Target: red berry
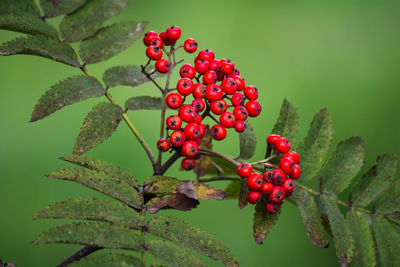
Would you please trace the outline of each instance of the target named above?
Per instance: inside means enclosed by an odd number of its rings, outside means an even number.
[[[206,86],[206,99],[209,101],[214,101],[222,99],[223,95],[223,92],[219,85],[214,84],[210,84]]]
[[[181,106],[183,101],[182,96],[177,93],[173,92],[169,94],[168,93],[166,100],[166,104],[172,109],[176,109],[180,107]]]
[[[260,103],[256,100],[251,100],[247,102],[246,107],[248,111],[250,117],[257,117],[260,113],[262,109]]]
[[[150,43],[153,38],[158,37],[158,34],[154,31],[149,31],[144,35],[143,42],[146,46],[148,46],[152,43]]]
[[[163,54],[162,49],[160,47],[156,46],[149,46],[146,50],[146,54],[149,59],[153,60],[157,60],[161,58]]]
[[[240,76],[236,75],[232,76],[232,77],[234,80],[236,84],[237,91],[241,91],[244,90],[245,86],[245,82]]]
[[[243,106],[245,101],[245,96],[241,93],[237,92],[232,95],[231,100],[232,105],[236,107],[237,106]]]
[[[287,178],[284,182],[282,186],[283,190],[286,192],[286,196],[292,195],[290,194],[293,192],[294,186],[293,180],[289,178]]]
[[[150,42],[150,45],[155,46],[159,46],[157,47],[163,48],[163,41],[160,37],[156,36],[158,37],[153,37]]]
[[[261,197],[261,193],[256,191],[251,191],[248,193],[248,197],[247,199],[250,204],[255,204]]]
[[[202,60],[198,59],[200,60],[195,61],[195,69],[198,73],[203,74],[209,70],[210,63],[208,61]]]
[[[197,42],[193,38],[189,38],[185,40],[183,47],[185,51],[189,53],[193,53],[197,50],[198,46]]]
[[[275,185],[282,185],[286,179],[287,178],[285,172],[284,172],[279,168],[272,171],[270,177],[271,175],[272,183]]]
[[[165,139],[159,139],[157,143],[157,147],[161,152],[165,152],[169,150],[170,148],[170,143]]]
[[[234,71],[234,63],[229,61],[225,62],[221,65],[221,70],[224,74],[228,75],[233,73]]]
[[[291,151],[286,153],[281,157],[290,157],[293,161],[295,164],[299,164],[300,162],[300,158],[297,152],[293,151]]]
[[[245,127],[245,124],[243,120],[236,120],[235,127],[236,132],[240,132],[239,133],[244,131]]]
[[[253,170],[253,166],[247,163],[242,163],[238,165],[237,169],[236,169],[239,176],[243,178],[247,178],[252,174]]]
[[[200,112],[202,112],[205,108],[205,102],[201,99],[194,99],[192,102],[192,106],[194,107],[195,111],[199,113]]]
[[[301,175],[301,168],[298,166],[300,165],[294,164],[292,173],[290,175],[291,178],[294,179],[298,179]]]
[[[211,61],[210,62],[210,70],[216,71],[220,68],[221,64],[219,60],[215,60],[215,59]]]
[[[164,45],[169,46],[173,45],[175,42],[175,41],[168,39],[166,35],[166,32],[161,32],[159,36],[162,40],[164,44]]]
[[[266,183],[272,183],[274,175],[276,174],[272,173],[272,171],[268,171],[263,174],[263,178]]]
[[[217,76],[215,72],[215,71],[210,70],[206,72],[205,71],[203,78],[203,83],[207,85],[209,84],[213,84],[217,82]]]
[[[230,128],[234,127],[236,120],[235,121],[235,116],[230,112],[223,112],[225,113],[221,114],[220,119],[219,117],[220,124],[226,128]]]
[[[232,74],[229,75],[233,76],[239,76],[240,74],[239,70],[235,67],[234,66],[234,70]]]
[[[246,108],[242,106],[237,106],[236,108],[235,106],[233,113],[235,117],[237,120],[241,120],[245,121],[248,117],[248,112]]]
[[[213,51],[209,49],[205,49],[205,50],[200,51],[198,55],[198,58],[201,60],[203,60],[211,62],[214,58],[214,56],[215,56]]]
[[[200,123],[199,126],[200,131],[199,138],[205,137],[204,136],[206,132],[206,126],[204,124]]]
[[[219,69],[216,70],[217,75],[217,79],[218,81],[222,81],[225,77],[225,74]]]
[[[169,61],[165,59],[162,59],[162,58],[158,60],[157,61],[155,65],[157,71],[161,73],[168,73],[169,70],[171,65]]]
[[[225,128],[222,126],[218,124],[215,124],[211,129],[211,133],[210,131],[212,138],[214,138],[216,140],[222,140],[226,137],[227,133]]]
[[[206,89],[204,85],[200,83],[197,83],[193,85],[193,96],[194,98],[198,98],[200,99],[204,98],[206,93]]]
[[[211,111],[215,114],[217,115],[221,115],[223,113],[227,110],[227,105],[225,101],[223,100],[219,100],[211,102],[210,107]]]
[[[256,87],[252,86],[247,86],[246,88],[245,86],[244,92],[245,96],[250,100],[256,100],[258,97],[258,92]]]
[[[280,165],[279,165],[283,172],[288,175],[291,175],[294,169],[295,164],[293,163],[292,159],[288,158],[282,158],[280,161]]]
[[[193,91],[193,85],[194,85],[192,80],[188,78],[182,78],[178,81],[177,85],[177,89],[178,93],[184,96],[186,96],[192,93]]]
[[[179,39],[181,35],[181,29],[177,26],[170,26],[166,31],[166,35],[167,39],[175,41]]]
[[[196,112],[192,106],[188,105],[183,105],[179,110],[179,115],[182,119],[183,121],[188,123],[193,121],[194,120],[196,116]]]
[[[265,208],[267,212],[271,214],[275,214],[277,213],[279,209],[281,204],[279,203],[267,203]]]
[[[181,78],[186,78],[193,79],[195,77],[196,73],[195,69],[192,65],[188,64],[184,64],[181,68],[180,70],[180,74]]]
[[[176,130],[178,131],[174,131],[170,136],[170,140],[171,144],[175,147],[179,147],[182,146],[185,141],[185,135],[182,131]]]
[[[280,141],[281,136],[276,134],[270,134],[267,138],[267,143],[270,145],[275,144],[279,139]]]
[[[285,197],[285,192],[281,186],[274,186],[271,193],[270,193],[269,197],[269,201],[273,203],[281,203],[282,201]]]
[[[191,158],[195,157],[198,153],[198,143],[194,141],[185,141],[182,147],[182,152],[185,157]]]
[[[171,115],[173,116],[169,116],[166,120],[166,124],[169,129],[173,130],[177,130],[181,128],[182,124],[182,119],[177,115]]]
[[[193,122],[194,123],[188,123],[184,129],[184,133],[187,140],[194,140],[200,137],[200,128],[198,124]]]
[[[201,123],[203,118],[202,117],[201,115],[197,113],[194,120],[192,121],[195,123],[200,124]]]
[[[190,158],[184,158],[181,162],[181,164],[182,168],[188,171],[193,169],[195,167],[196,163],[196,161],[194,159]]]
[[[263,183],[263,178],[261,174],[254,172],[247,178],[247,185],[250,190],[259,191],[260,191]]]
[[[273,189],[273,184],[271,183],[263,183],[262,187],[261,188],[261,193],[265,195],[267,195],[271,193]]]
[[[236,84],[233,78],[226,78],[222,81],[221,86],[222,89],[226,94],[231,95],[235,93],[237,89],[236,86]]]
[[[280,153],[285,153],[289,151],[291,146],[287,138],[281,137],[275,144],[275,149]]]

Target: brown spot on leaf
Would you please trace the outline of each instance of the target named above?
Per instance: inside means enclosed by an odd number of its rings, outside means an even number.
[[[199,201],[188,197],[182,194],[178,193],[171,196],[170,197],[162,198],[157,199],[152,205],[147,207],[147,210],[151,213],[155,213],[159,211],[161,209],[174,209],[183,211],[187,211],[193,209],[191,208],[196,208],[199,203]]]

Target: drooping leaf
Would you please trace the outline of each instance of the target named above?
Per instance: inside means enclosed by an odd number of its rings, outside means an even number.
[[[239,197],[241,184],[239,179],[232,181],[228,184],[228,185],[225,190],[226,194],[225,199],[235,199]]]
[[[380,195],[379,198],[372,203],[374,205],[377,212],[385,214],[390,214],[398,212],[400,212],[400,179],[396,179],[393,183],[389,188],[389,189]]]
[[[352,235],[349,228],[347,221],[342,214],[339,209],[336,203],[333,202],[330,198],[326,196],[322,196],[321,198],[323,206],[325,207],[328,217],[335,245],[336,250],[336,254],[338,258],[340,263],[346,266],[350,263],[353,253],[354,248]]]
[[[329,113],[325,107],[319,111],[314,117],[311,123],[308,133],[301,142],[298,147],[297,151],[301,157],[300,165],[302,172],[301,178],[301,182],[306,182],[312,180],[319,172],[322,166],[324,160],[327,154],[333,137],[333,125],[331,117]]]
[[[263,244],[263,241],[271,229],[275,224],[279,216],[280,212],[280,210],[275,214],[271,214],[267,212],[265,208],[266,204],[267,203],[265,199],[263,199],[258,203],[256,204],[254,216],[253,221],[253,235],[254,239],[257,244]]]
[[[1,44],[0,49],[0,56],[7,56],[19,54],[34,55],[40,56],[66,64],[72,66],[79,67],[80,65],[76,54],[72,47],[67,44],[42,35],[36,35],[34,36],[24,37],[20,37],[8,42]]]
[[[161,198],[154,198],[147,202],[145,206],[148,211],[148,212],[153,214],[158,212],[160,210],[170,209],[174,209],[182,211],[187,211],[197,207],[200,202],[196,199],[190,198],[183,194],[177,193],[178,194],[173,194],[172,196]]]
[[[126,171],[115,165],[109,162],[104,161],[94,158],[83,155],[77,156],[79,155],[69,155],[71,156],[61,157],[60,159],[98,172],[103,172],[107,175],[113,178],[120,179],[127,183],[133,187],[138,187],[138,183],[136,179]]]
[[[44,17],[49,18],[71,13],[79,8],[84,5],[87,1],[88,0],[40,0],[40,4],[42,9],[44,13]]]
[[[106,70],[103,75],[103,80],[107,87],[113,87],[122,85],[126,86],[130,86],[134,87],[149,81],[148,77],[141,72],[141,66],[131,65],[126,66],[118,66],[112,67]],[[155,70],[154,66],[149,66],[151,67],[147,67],[147,72],[151,73]],[[153,79],[155,79],[160,75],[156,72],[150,76]]]
[[[161,110],[162,100],[163,99],[159,97],[143,96],[136,96],[138,97],[133,97],[128,99],[125,103],[125,109],[128,110]]]
[[[245,130],[239,134],[240,146],[240,153],[239,158],[245,160],[249,159],[254,155],[256,148],[256,137],[253,131],[253,129],[251,125],[247,122],[245,124]]]
[[[68,267],[96,267],[100,266],[105,267],[144,267],[144,266],[141,260],[135,257],[129,255],[118,253],[95,253],[87,256],[83,258],[68,265]]]
[[[240,182],[240,189],[238,201],[238,205],[240,209],[243,209],[246,205],[247,207],[248,201],[248,197],[249,189],[247,185],[247,180],[245,179],[241,179]]]
[[[151,254],[162,263],[168,266],[173,267],[179,267],[186,266],[184,267],[199,266],[206,266],[201,263],[199,259],[194,256],[191,252],[185,249],[179,247],[168,241],[164,240],[151,240],[147,245],[147,251]]]
[[[104,141],[111,136],[116,129],[119,123],[122,119],[123,112],[121,108],[111,103],[99,103],[89,112],[82,126],[74,147],[73,154],[80,155],[88,151]]]
[[[201,177],[205,175],[206,175],[210,168],[212,163],[211,161],[211,157],[206,155],[200,155],[200,156],[197,160],[196,158],[196,163],[194,169],[192,170],[196,173],[197,177]],[[199,148],[200,149],[204,149],[211,150],[212,148],[212,139],[210,129],[208,125],[206,127],[206,132],[200,143]]]
[[[309,240],[316,246],[322,248],[329,246],[329,242],[326,238],[326,234],[322,223],[321,216],[316,203],[313,196],[308,193],[308,192],[297,186],[294,191],[292,197],[296,203],[302,217],[303,221]]]
[[[98,31],[103,23],[107,20],[119,14],[122,10],[128,4],[128,0],[88,0],[86,4],[81,8],[75,12],[64,17],[65,18],[61,21],[60,28],[61,35],[64,40],[68,42],[74,42],[79,41],[92,36]]]
[[[36,245],[57,243],[78,244],[89,246],[95,246],[114,249],[125,249],[137,251],[141,251],[142,247],[142,241],[140,231],[134,230],[118,225],[105,222],[82,222],[80,223],[74,223],[66,224],[51,228],[39,235],[32,243]]]
[[[0,3],[0,14],[2,15],[5,13],[20,14],[24,14],[33,15],[39,18],[40,16],[40,12],[36,4],[35,4],[34,0],[1,0]]]
[[[139,223],[139,217],[136,211],[120,202],[104,200],[93,198],[81,198],[77,199],[70,199],[54,203],[45,208],[36,215],[34,219],[48,219],[52,218],[69,219],[91,220],[100,221],[105,221],[136,229],[140,229]]]
[[[381,217],[376,216],[372,216],[372,223],[374,235],[379,256],[379,260],[382,266],[400,266],[400,256],[399,252],[400,246],[399,239],[400,241],[400,235],[399,226],[392,223],[385,219]]]
[[[98,80],[96,78],[83,75],[78,75],[66,79],[52,86],[39,100],[35,107],[30,120],[32,122],[42,119],[67,105],[70,105],[89,98],[102,96],[105,92],[105,90]]]
[[[352,233],[354,241],[354,255],[350,265],[355,266],[376,266],[375,247],[371,229],[365,215],[353,209],[347,212],[347,218],[349,225],[350,230]]]
[[[9,13],[9,14],[5,13],[0,16],[0,29],[2,29],[19,32],[30,34],[41,34],[58,40],[58,34],[56,29],[51,25],[45,22],[36,16],[27,14],[13,14]]]
[[[371,168],[367,172],[352,189],[352,197],[353,205],[359,207],[365,207],[378,198],[381,193],[389,188],[392,183],[397,171],[397,165],[398,161],[397,157],[393,154],[386,153],[378,157],[375,165]]]
[[[327,160],[322,169],[321,175],[322,179],[322,192],[329,192],[334,194],[338,194],[348,187],[354,177],[355,177],[362,167],[364,163],[365,151],[363,140],[359,137],[352,137],[341,141],[329,159]]]
[[[209,257],[222,263],[229,266],[233,266],[237,265],[235,257],[227,246],[210,234],[194,226],[176,218],[167,216],[158,216],[150,220],[147,225],[147,228],[150,233],[168,240],[176,244],[181,247],[181,246]]]
[[[236,170],[237,166],[226,160],[218,157],[211,157],[211,166],[207,174],[215,174],[221,176],[233,175],[237,175],[237,174]]]
[[[101,29],[92,37],[81,42],[80,46],[79,53],[83,61],[88,64],[94,64],[108,59],[118,54],[130,46],[135,41],[141,37],[148,22],[119,22]]]
[[[63,169],[46,175],[47,177],[78,182],[90,188],[94,189],[112,197],[121,201],[133,207],[140,208],[142,202],[142,198],[138,191],[122,180],[121,179],[113,178],[101,172],[97,172],[92,170],[86,169]]]
[[[285,98],[282,104],[279,117],[271,132],[273,134],[278,134],[289,139],[289,141],[293,143],[295,138],[297,134],[298,124],[299,117],[297,111],[292,102]]]
[[[170,195],[176,193],[176,188],[184,181],[173,178],[175,177],[159,176],[155,175],[157,176],[151,176],[145,179],[144,184],[145,185],[144,190],[145,193],[153,194],[157,196],[161,196]]]

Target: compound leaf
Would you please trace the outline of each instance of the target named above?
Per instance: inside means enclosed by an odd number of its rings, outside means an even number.
[[[162,98],[158,97],[144,96],[136,96],[138,97],[133,97],[128,99],[125,103],[125,109],[128,110],[161,110],[162,102]]]
[[[393,183],[389,188],[389,189],[380,195],[379,198],[374,201],[373,204],[375,207],[377,212],[385,214],[399,213],[400,211],[400,179],[396,179]]]
[[[96,267],[100,266],[105,267],[144,267],[142,260],[135,257],[129,255],[118,253],[95,253],[87,256],[83,258],[68,265],[68,267]]]
[[[229,266],[233,266],[237,265],[236,259],[227,246],[210,234],[194,226],[176,218],[167,216],[160,216],[151,219],[148,223],[147,227],[150,233],[168,240],[178,245],[207,256],[224,264]]]
[[[381,217],[376,216],[372,216],[372,224],[374,235],[379,256],[379,260],[382,266],[399,266],[400,262],[400,256],[399,252],[400,246],[399,242],[400,238],[400,233],[398,225],[395,225],[387,220]]]
[[[40,0],[40,4],[42,9],[44,13],[44,17],[49,18],[71,13],[79,8],[84,5],[87,1],[88,0]]]
[[[118,66],[112,67],[106,70],[103,75],[103,80],[107,87],[113,87],[122,85],[126,86],[130,86],[134,87],[149,81],[151,80],[141,72],[141,66],[131,65],[125,66]],[[150,73],[154,71],[154,66],[150,66],[146,71]],[[151,75],[151,79],[156,79],[159,75],[157,72]]]
[[[197,207],[200,202],[196,199],[190,198],[183,194],[178,193],[172,195],[168,197],[160,198],[154,198],[147,202],[145,206],[148,211],[153,214],[158,212],[159,210],[164,209],[162,210],[169,209],[174,209],[182,211],[187,211]]]
[[[7,56],[19,54],[31,55],[35,55],[43,57],[76,67],[80,66],[77,56],[73,48],[67,44],[48,37],[43,35],[37,35],[33,36],[25,37],[20,37],[2,44],[0,47],[0,56]]]
[[[364,163],[365,151],[363,140],[359,137],[352,137],[341,141],[329,159],[327,160],[322,169],[321,175],[322,179],[322,192],[329,192],[334,194],[338,194],[348,187],[354,177],[355,177],[362,167]]]
[[[35,107],[30,120],[32,122],[42,119],[67,105],[70,105],[89,98],[98,97],[104,95],[105,90],[98,80],[96,78],[83,75],[78,75],[66,79],[52,86],[50,90],[46,91],[39,100]]]
[[[246,160],[251,158],[254,154],[256,149],[256,137],[250,124],[246,122],[244,131],[239,134],[240,146],[240,153],[239,158],[242,159]]]
[[[1,0],[0,3],[0,14],[2,15],[5,13],[20,14],[25,15],[25,14],[29,15],[33,15],[39,18],[40,16],[40,12],[37,5],[36,5],[34,0]]]
[[[101,29],[92,37],[81,42],[80,46],[79,53],[84,63],[91,64],[97,63],[108,59],[118,54],[130,46],[135,41],[141,37],[146,26],[147,22],[140,21],[142,22],[119,22]]]
[[[271,133],[274,134],[278,134],[288,139],[293,143],[295,138],[297,134],[299,117],[297,111],[292,102],[285,98],[282,104],[279,117]]]
[[[86,169],[77,168],[75,169],[66,169],[57,171],[46,175],[47,177],[78,182],[88,187],[101,192],[112,197],[121,201],[133,207],[140,208],[142,202],[142,198],[138,191],[133,188],[128,184],[121,179],[113,178],[101,172],[97,172],[92,170]]]
[[[235,199],[239,197],[241,184],[239,179],[236,180],[232,181],[231,181],[228,185],[224,191],[226,192],[225,200],[226,199]]]
[[[275,214],[271,214],[267,212],[265,208],[266,204],[267,203],[265,199],[262,199],[261,201],[256,204],[254,216],[253,221],[253,235],[254,239],[257,244],[263,244],[263,241],[269,232],[276,222],[279,216],[280,212],[280,210]]]
[[[82,126],[79,134],[76,139],[76,142],[74,147],[73,154],[80,155],[95,147],[111,136],[116,129],[123,117],[123,113],[122,109],[118,106],[111,103],[99,103],[89,112]]]

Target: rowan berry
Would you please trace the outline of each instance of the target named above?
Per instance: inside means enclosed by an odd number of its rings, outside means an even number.
[[[198,153],[198,143],[194,141],[185,141],[183,145],[182,146],[182,152],[185,157],[191,158],[195,157]]]
[[[266,183],[272,183],[273,181],[273,179],[275,175],[272,171],[268,171],[263,174],[263,178]]]
[[[286,175],[284,171],[283,171],[279,168],[275,169],[272,172],[273,175],[271,175],[273,185],[282,185],[286,179]]]
[[[195,123],[200,124],[201,123],[203,119],[201,115],[197,113],[193,121]]]
[[[159,36],[163,41],[164,45],[169,46],[173,45],[174,43],[175,45],[175,41],[168,39],[166,35],[166,32],[161,32]]]
[[[213,59],[215,60],[210,61],[210,65],[209,66],[210,70],[216,71],[220,68],[221,64],[219,60]]]
[[[234,80],[236,84],[237,91],[241,91],[245,89],[245,82],[240,76],[236,75],[232,76],[232,77]]]
[[[215,55],[213,51],[209,49],[205,49],[205,50],[200,51],[198,55],[198,57],[200,60],[204,60],[210,62],[213,60]]]
[[[243,178],[247,178],[251,175],[253,171],[253,166],[248,163],[242,163],[238,165],[237,169],[236,169],[239,176]]]
[[[226,78],[222,81],[221,86],[222,90],[228,95],[231,95],[235,93],[237,89],[236,86],[236,84],[233,78]]]
[[[163,48],[163,41],[160,37],[156,36],[158,37],[153,37],[150,42],[151,47],[152,46],[156,46],[162,48]]]
[[[274,134],[270,134],[267,138],[267,143],[270,145],[275,144],[281,137],[280,135]]]
[[[195,111],[199,113],[200,112],[202,112],[205,108],[205,102],[201,99],[194,99],[192,102],[192,106],[194,107]]]
[[[157,60],[161,58],[163,54],[162,49],[160,47],[156,46],[149,46],[146,50],[146,54],[149,59],[153,60]]]
[[[150,43],[153,38],[158,37],[158,34],[154,31],[149,31],[144,35],[143,42],[143,43],[147,46],[151,45],[151,43]]]
[[[203,82],[205,85],[212,84],[216,83],[217,81],[217,76],[215,72],[215,71],[210,70],[206,72],[205,72],[203,76]]]
[[[166,100],[166,104],[172,109],[176,109],[180,107],[181,106],[183,101],[182,96],[177,93],[173,92],[169,94],[168,93]]]
[[[171,144],[175,147],[179,147],[183,145],[185,141],[185,135],[182,131],[176,130],[178,131],[174,131],[170,136],[170,140]]]
[[[280,161],[280,165],[279,165],[283,172],[288,175],[292,174],[292,173],[294,169],[295,164],[293,162],[291,158],[282,158]]]
[[[262,189],[261,188],[263,183],[263,178],[261,174],[254,172],[247,178],[247,185],[250,190],[258,191]]]
[[[248,197],[247,199],[250,204],[255,204],[261,197],[261,193],[256,191],[251,191],[248,193]]]
[[[301,175],[301,168],[298,166],[300,165],[294,164],[292,173],[290,175],[291,178],[294,179],[298,179]]]
[[[206,86],[206,99],[209,101],[214,101],[222,99],[223,95],[223,92],[219,85],[214,84],[210,84]]]
[[[281,186],[274,186],[269,196],[269,201],[273,203],[281,203],[282,201],[285,197],[285,192]]]
[[[204,136],[206,132],[206,126],[204,124],[200,123],[199,126],[200,131],[199,138],[205,137]]]
[[[285,153],[289,151],[291,147],[290,143],[287,138],[281,137],[275,144],[275,149],[280,153]]]
[[[250,117],[257,117],[260,113],[262,109],[261,105],[260,104],[257,100],[251,100],[247,102],[246,107],[248,111]]]
[[[279,203],[267,203],[265,208],[267,212],[271,214],[275,214],[277,213],[279,209],[281,204]]]
[[[245,101],[245,97],[242,93],[236,92],[238,93],[234,93],[231,98],[231,102],[233,106],[237,107],[238,106],[243,106]]]
[[[206,94],[206,90],[205,86],[201,83],[197,83],[193,85],[193,96],[194,98],[198,98],[200,99],[204,98]]]
[[[173,130],[177,130],[181,128],[182,124],[182,119],[177,115],[171,115],[173,116],[169,116],[166,120],[166,124],[169,129]]]
[[[244,121],[242,120],[236,120],[235,127],[234,125],[236,132],[242,133],[240,132],[243,132],[244,131],[246,126],[245,125]]]
[[[165,139],[159,139],[157,143],[157,147],[161,152],[165,152],[169,150],[170,148],[170,143]]]
[[[196,112],[192,106],[188,105],[183,105],[179,110],[178,116],[179,115],[182,119],[183,121],[188,123],[193,121],[194,120],[196,116]]]
[[[226,137],[227,133],[225,128],[222,126],[218,124],[215,124],[211,129],[211,136],[216,140],[222,140]]]
[[[270,183],[266,182],[268,183],[263,183],[262,187],[261,188],[261,193],[265,195],[267,195],[271,193],[273,188],[273,184],[271,183]]]
[[[226,111],[227,109],[227,105],[225,101],[223,100],[219,100],[211,102],[210,107],[211,111],[216,115],[220,115]]]
[[[209,62],[205,60],[200,60],[200,59],[196,61],[195,62],[195,69],[198,73],[203,74],[209,70],[210,63]]]
[[[181,34],[181,29],[177,26],[170,26],[166,31],[166,35],[167,39],[174,41],[178,40],[180,38]]]
[[[297,152],[293,151],[289,151],[291,152],[288,152],[284,154],[283,154],[282,158],[286,157],[290,157],[293,161],[295,164],[299,164],[300,162],[300,158]]]
[[[246,88],[245,86],[244,92],[245,96],[250,100],[256,100],[258,97],[258,92],[257,88],[256,88],[253,86],[247,86]]]
[[[200,128],[198,124],[193,122],[192,123],[188,123],[184,129],[184,133],[187,140],[194,140],[198,138],[199,138],[200,134]]]
[[[197,42],[193,38],[189,38],[185,40],[183,47],[185,51],[189,53],[193,53],[197,50],[198,46]]]
[[[294,187],[294,184],[292,179],[288,178],[287,178],[282,185],[283,190],[286,192],[286,196],[290,196],[293,191]]]
[[[155,65],[156,70],[161,73],[168,73],[169,70],[171,65],[169,61],[165,59],[162,59],[162,58],[158,60],[157,61]]]
[[[234,116],[237,120],[241,120],[245,121],[248,117],[248,112],[246,108],[242,106],[238,106],[236,107],[235,107],[233,112]]]
[[[180,70],[180,74],[181,78],[186,78],[193,79],[195,77],[196,73],[195,69],[192,65],[188,64],[184,64],[181,68]]]
[[[193,169],[195,167],[196,163],[195,159],[191,158],[184,158],[181,162],[181,164],[182,168],[188,171]]]
[[[186,96],[192,93],[193,91],[193,85],[194,85],[192,80],[188,78],[182,78],[178,81],[177,85],[177,89],[178,93],[184,96]]]
[[[230,112],[225,112],[220,116],[219,120],[221,125],[226,128],[230,128],[234,127],[236,120],[235,121],[235,116]]]
[[[234,71],[234,67],[235,69],[234,63],[230,61],[225,61],[227,62],[222,63],[221,67],[221,71],[225,74],[228,75],[233,73]]]

